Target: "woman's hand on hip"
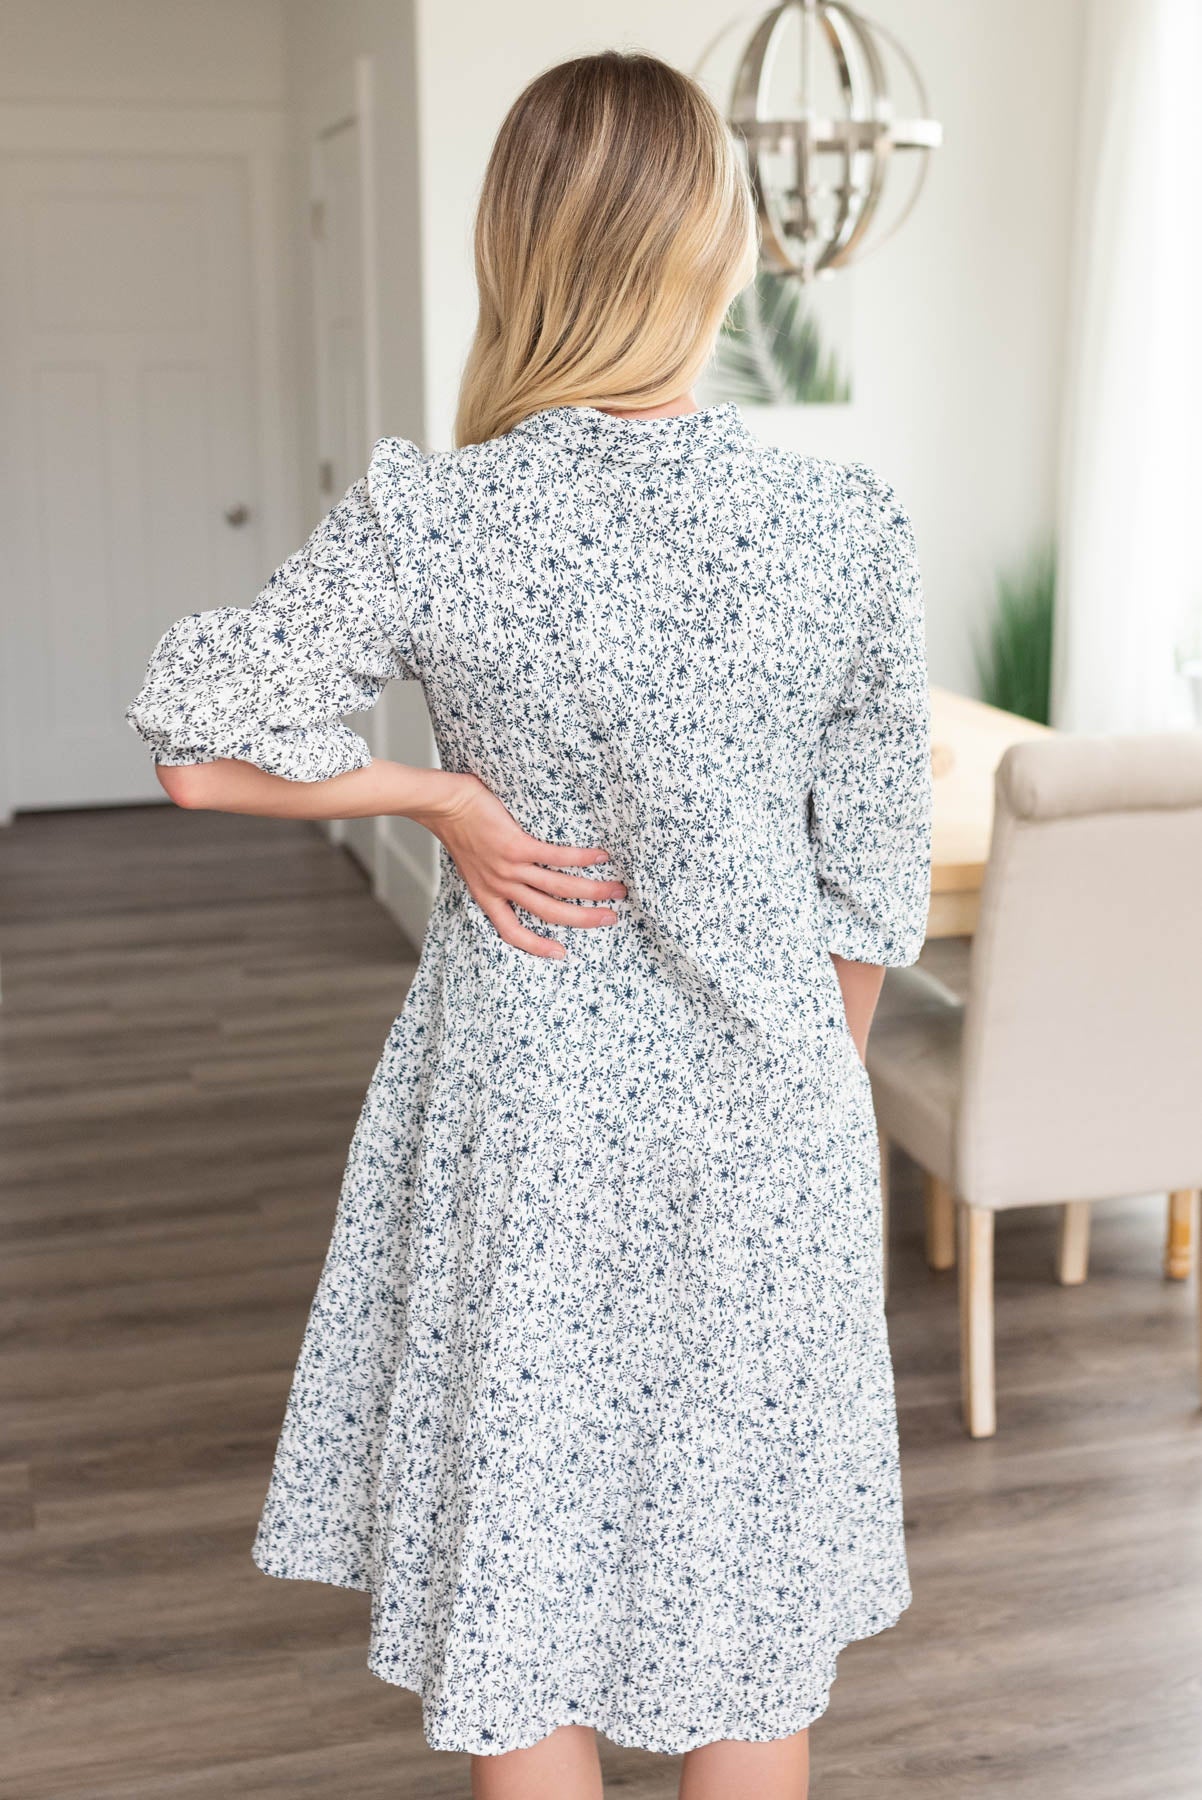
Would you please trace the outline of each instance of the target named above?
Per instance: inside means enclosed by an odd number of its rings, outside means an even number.
[[[447,850],[473,897],[505,942],[537,956],[558,960],[567,954],[563,945],[522,925],[514,910],[516,906],[549,923],[581,929],[617,924],[618,914],[596,902],[626,897],[625,884],[563,873],[564,868],[585,867],[610,860],[607,849],[555,845],[527,835],[500,800],[473,774],[442,775],[445,798],[427,812],[412,813],[437,836]]]
[[[505,941],[531,954],[557,960],[566,954],[563,944],[522,926],[513,908],[517,906],[553,925],[595,927],[617,923],[617,914],[595,903],[626,896],[624,883],[563,874],[562,868],[580,868],[610,860],[605,848],[559,846],[538,840],[525,833],[497,797],[474,775],[404,765],[382,759],[321,781],[304,782],[278,776],[240,759],[216,759],[207,763],[158,767],[159,779],[172,800],[181,807],[283,818],[322,820],[388,816],[410,817],[432,831],[445,845],[473,897]],[[594,904],[570,905],[571,899]]]

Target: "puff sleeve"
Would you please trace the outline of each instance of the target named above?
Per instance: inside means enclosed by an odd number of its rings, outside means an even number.
[[[932,801],[929,692],[926,667],[923,596],[912,527],[893,490],[862,463],[847,467],[848,566],[862,622],[848,675],[821,741],[810,794],[809,827],[818,884],[821,940],[827,949],[848,960],[902,967],[915,962],[924,943],[929,905]]]
[[[394,439],[377,444],[367,476],[354,484],[301,548],[272,575],[251,607],[220,607],[184,616],[166,631],[150,658],[144,684],[124,716],[150,746],[157,764],[180,765],[229,758],[251,762],[269,773],[311,783],[367,766],[372,757],[366,741],[343,722],[343,715],[371,707],[390,678],[417,677],[407,617],[415,577],[409,553],[416,543],[413,483],[423,457],[409,441]]]

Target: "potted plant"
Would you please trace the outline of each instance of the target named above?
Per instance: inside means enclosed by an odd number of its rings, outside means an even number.
[[[1044,544],[1031,553],[1024,562],[998,574],[994,605],[982,639],[973,648],[981,697],[986,703],[1042,724],[1050,724],[1051,675],[1056,579],[1055,547]]]

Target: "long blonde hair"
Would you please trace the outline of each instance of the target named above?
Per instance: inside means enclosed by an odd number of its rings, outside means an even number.
[[[529,414],[562,404],[631,409],[654,407],[687,391],[706,365],[729,302],[754,276],[758,243],[755,210],[747,175],[728,126],[701,87],[682,72],[647,54],[609,51],[558,64],[534,79],[512,105],[500,129],[485,174],[474,230],[480,315],[463,374],[455,425],[457,447],[497,437]]]

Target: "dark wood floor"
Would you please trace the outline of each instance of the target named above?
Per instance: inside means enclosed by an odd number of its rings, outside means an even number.
[[[4,1174],[0,1488],[4,1800],[291,1800],[304,1795],[370,1800],[466,1795],[466,1760],[425,1751],[415,1701],[366,1672],[367,1596],[265,1578],[248,1557],[293,1363],[328,1235],[345,1151],[364,1089],[412,968],[413,952],[369,896],[355,867],[311,828],[148,809],[24,818],[0,837]],[[1002,1217],[998,1245],[1000,1437],[973,1445],[958,1426],[954,1282],[922,1263],[915,1172],[895,1170],[892,1314],[915,1603],[898,1628],[844,1653],[829,1713],[814,1732],[815,1800],[1198,1800],[1202,1792],[1202,1422],[1194,1380],[1193,1290],[1160,1280],[1161,1207],[1129,1203],[1099,1208],[1089,1286],[1061,1291],[1049,1280],[1055,1221],[1049,1212]],[[609,1751],[610,1791],[649,1800],[676,1792],[672,1759]]]

